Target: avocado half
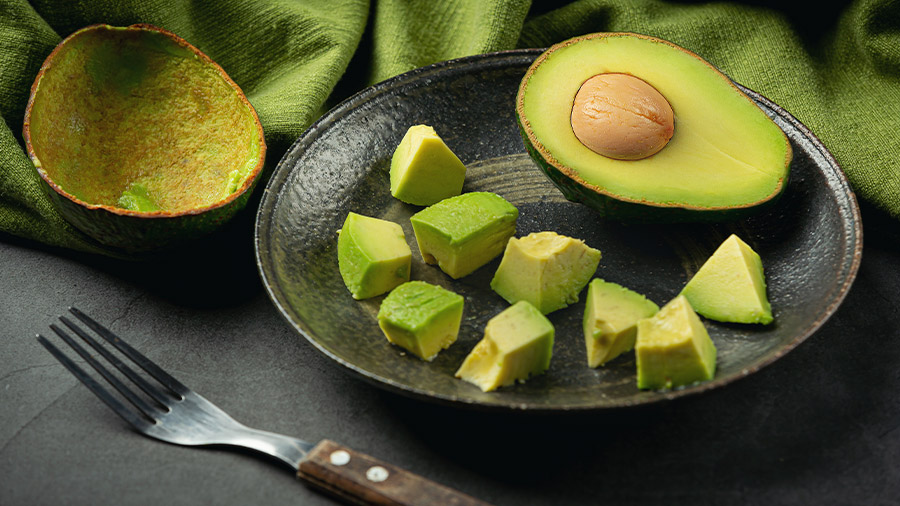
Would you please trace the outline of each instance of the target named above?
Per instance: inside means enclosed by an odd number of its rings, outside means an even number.
[[[152,25],[141,24],[124,27],[93,25],[76,31],[61,42],[46,59],[33,84],[22,129],[27,151],[45,190],[66,220],[102,244],[126,251],[146,251],[164,247],[213,231],[244,207],[264,165],[266,147],[259,117],[237,84],[213,60],[175,34]]]
[[[569,200],[584,203],[609,217],[626,221],[665,222],[730,220],[753,214],[777,200],[786,186],[793,152],[785,133],[745,94],[729,78],[694,53],[661,39],[630,33],[596,33],[567,40],[553,46],[538,57],[523,77],[516,99],[517,120],[529,154]],[[572,118],[574,99],[585,81],[600,74],[625,74],[639,78],[664,96],[674,113],[674,132],[663,149],[645,158],[630,160],[612,158],[597,153],[582,143],[573,131]]]

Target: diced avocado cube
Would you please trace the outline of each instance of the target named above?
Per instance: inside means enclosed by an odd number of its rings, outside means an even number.
[[[617,284],[596,277],[589,283],[583,320],[583,329],[586,346],[588,366],[597,367],[634,348],[637,331],[636,323],[641,319],[651,317],[659,311],[659,307],[642,295]]]
[[[466,167],[437,134],[432,127],[425,125],[411,126],[393,153],[390,170],[390,191],[394,197],[404,202],[417,205],[427,206],[461,193],[466,173]]]
[[[667,389],[712,379],[716,368],[716,349],[705,327],[684,296],[680,295],[668,303],[653,316],[638,321],[635,349],[637,372],[637,386],[641,389]]]
[[[429,264],[436,264],[447,274],[455,279],[465,276],[492,260],[502,252],[508,239],[514,234],[518,212],[514,206],[498,195],[487,192],[470,192],[443,200],[414,214],[411,221],[420,252],[425,262]]]
[[[382,302],[377,317],[379,325],[389,342],[406,349],[423,360],[432,361],[441,350],[447,348],[456,341],[461,322],[464,300],[462,296],[441,287],[421,281],[410,281],[400,285],[390,292]]]
[[[411,261],[411,251],[399,224],[350,212],[346,218],[338,238],[338,256],[339,270],[345,284],[355,299],[363,299],[380,295],[409,280]]]
[[[586,245],[583,241],[551,232],[537,232],[518,239],[510,238],[506,246],[503,258],[491,282],[491,288],[510,303],[514,303],[520,300],[527,300],[545,314],[565,307],[578,301],[578,295],[595,273],[601,257],[601,252]]]
[[[486,392],[509,385],[517,381],[524,382],[529,376],[541,374],[549,368],[554,338],[554,327],[546,317],[532,305],[524,300],[509,307],[487,322],[483,339],[472,350],[454,376],[474,384]]]
[[[760,256],[748,245],[737,236],[733,234],[722,243],[685,286],[681,293],[686,297],[696,312],[710,319],[724,322],[769,324],[773,319],[771,307],[766,295],[766,283]]]

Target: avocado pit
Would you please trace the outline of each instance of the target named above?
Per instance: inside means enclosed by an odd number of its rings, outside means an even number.
[[[653,155],[665,147],[674,134],[674,114],[671,105],[659,91],[642,79],[623,73],[602,73],[589,78],[582,84],[575,97],[571,114],[572,130],[579,141],[594,152],[607,157],[622,160],[639,160]]]

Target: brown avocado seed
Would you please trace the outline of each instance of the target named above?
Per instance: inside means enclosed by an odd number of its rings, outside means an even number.
[[[671,105],[659,91],[643,80],[627,74],[617,73],[606,73],[593,76],[583,83],[575,97],[571,115],[571,125],[574,133],[581,143],[596,153],[611,158],[623,160],[637,160],[646,158],[660,151],[669,141],[674,133],[674,115]]]

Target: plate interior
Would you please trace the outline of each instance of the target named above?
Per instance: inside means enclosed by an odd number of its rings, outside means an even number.
[[[782,200],[766,213],[744,220],[720,224],[626,225],[603,219],[588,207],[567,201],[526,154],[514,116],[514,100],[519,81],[540,50],[495,53],[454,60],[412,71],[364,90],[325,115],[296,142],[280,162],[267,187],[258,212],[256,228],[257,259],[264,284],[277,308],[298,332],[329,357],[377,385],[412,396],[461,406],[536,411],[589,410],[645,404],[711,389],[747,375],[782,356],[813,333],[838,307],[857,273],[861,251],[861,225],[856,200],[834,159],[806,128],[786,112],[752,91],[747,92],[787,134],[794,150],[791,178]],[[731,233],[736,233],[761,254],[776,322],[768,326],[724,324],[703,320],[718,350],[718,369],[713,381],[665,392],[637,390],[633,353],[627,353],[598,369],[587,368],[581,325],[584,292],[579,303],[548,315],[556,330],[553,360],[548,373],[488,394],[454,377],[454,372],[482,334],[486,321],[509,305],[488,287],[500,258],[457,281],[421,261],[408,217],[421,209],[390,197],[388,172],[391,155],[410,125],[430,124],[468,167],[464,191],[492,191],[518,206],[517,237],[546,229],[579,238],[603,253],[596,275],[642,293],[661,306],[676,295],[713,250]],[[349,211],[400,223],[413,252],[412,278],[438,284],[465,296],[464,316],[458,340],[429,364],[388,343],[377,326],[376,315],[383,296],[356,302],[344,286],[337,267],[336,235]]]

